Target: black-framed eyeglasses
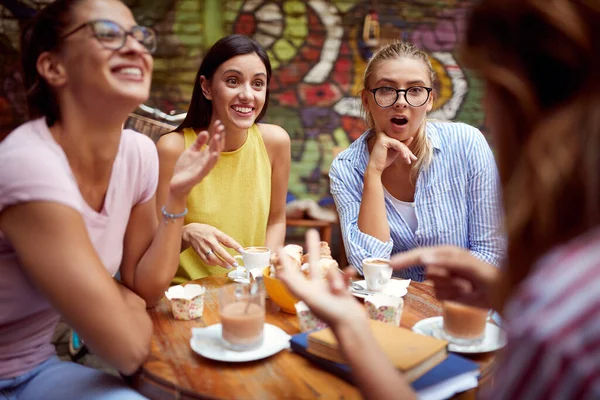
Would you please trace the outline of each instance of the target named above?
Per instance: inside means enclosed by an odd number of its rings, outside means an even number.
[[[104,47],[113,50],[119,50],[125,45],[128,35],[139,42],[147,49],[149,53],[153,53],[156,49],[157,45],[156,33],[152,28],[140,26],[133,26],[130,31],[125,30],[122,26],[113,21],[99,19],[101,20],[91,20],[81,25],[62,36],[61,40],[67,38],[87,26],[91,27],[93,35]]]
[[[423,105],[428,101],[432,88],[423,86],[415,86],[404,89],[396,89],[392,87],[384,86],[368,90],[373,93],[375,101],[380,107],[385,108],[389,107],[395,104],[399,97],[400,93],[403,93],[405,100],[410,106],[419,107]]]

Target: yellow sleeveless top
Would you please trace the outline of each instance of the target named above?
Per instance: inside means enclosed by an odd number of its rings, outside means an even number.
[[[222,152],[216,165],[204,179],[191,190],[187,202],[188,212],[184,219],[185,224],[197,222],[213,226],[233,238],[244,247],[251,246],[265,246],[266,230],[270,210],[271,190],[271,164],[258,126],[254,124],[248,131],[247,139],[239,149],[229,152]],[[190,246],[180,254],[180,264],[172,284],[178,284],[211,275],[224,275],[229,271],[219,266],[205,264]],[[197,135],[193,129],[187,128],[183,131],[186,149],[196,140]],[[232,254],[238,254],[235,250],[223,247]]]

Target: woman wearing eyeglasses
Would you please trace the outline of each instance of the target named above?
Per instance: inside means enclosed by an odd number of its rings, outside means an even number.
[[[402,269],[417,263],[425,264],[438,298],[501,311],[508,340],[506,348],[497,356],[488,386],[480,388],[477,398],[500,400],[527,399],[558,399],[565,400],[600,399],[600,120],[598,112],[600,101],[600,3],[596,0],[556,0],[548,3],[535,0],[482,0],[473,5],[460,52],[461,59],[486,85],[486,110],[490,130],[495,140],[506,216],[508,250],[503,269],[491,267],[462,249],[451,246],[422,248],[395,256],[391,263],[393,268]],[[323,281],[308,281],[283,257],[279,277],[296,297],[306,302],[312,312],[331,327],[352,370],[354,381],[367,399],[412,399],[418,397],[376,344],[367,323],[364,308],[349,294],[343,276],[334,271]],[[318,252],[318,234],[312,233],[306,237],[310,250]]]
[[[0,145],[0,350],[0,399],[65,399],[72,398],[131,399],[142,397],[124,385],[121,379],[98,370],[59,360],[50,341],[60,315],[79,332],[91,349],[124,374],[132,374],[147,357],[152,329],[146,309],[161,297],[177,270],[183,217],[188,193],[215,164],[222,147],[223,127],[217,120],[212,126],[210,144],[201,151],[209,136],[207,132],[200,133],[196,142],[179,157],[162,206],[161,221],[157,221],[155,193],[158,177],[158,158],[154,143],[142,134],[121,128],[129,112],[148,98],[156,39],[152,29],[137,26],[129,9],[118,0],[58,0],[45,8],[22,33],[22,62],[31,115],[36,118],[13,131]],[[111,278],[119,270],[122,284]]]
[[[382,47],[374,54],[365,71],[362,103],[369,129],[346,150],[337,156],[330,169],[331,191],[336,203],[349,262],[362,274],[362,260],[369,257],[389,258],[391,255],[423,246],[450,244],[467,248],[477,257],[490,264],[499,265],[505,252],[504,239],[501,230],[501,217],[497,170],[492,153],[483,135],[475,128],[465,124],[427,121],[426,117],[433,104],[435,74],[427,54],[409,43],[397,42]],[[421,281],[425,278],[423,268],[416,266],[401,273],[403,277]]]

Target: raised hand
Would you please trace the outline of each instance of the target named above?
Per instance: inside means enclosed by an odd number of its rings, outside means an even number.
[[[231,248],[239,252],[243,247],[232,238],[214,227],[209,225],[198,223],[191,223],[184,226],[182,236],[183,240],[193,248],[206,265],[218,265],[225,268],[230,268],[237,265],[235,259],[225,250],[223,246]]]
[[[289,257],[284,251],[279,250],[282,268],[278,271],[277,276],[297,298],[304,301],[315,315],[326,323],[335,331],[338,327],[350,322],[355,323],[359,320],[364,320],[366,325],[366,311],[350,293],[344,276],[338,270],[329,270],[326,278],[309,280],[305,276],[291,261]],[[308,249],[311,277],[321,277],[318,264],[320,241],[318,232],[311,229],[306,234],[306,241]]]
[[[406,164],[412,164],[417,158],[408,147],[412,143],[413,139],[412,137],[405,142],[401,142],[398,140],[390,137],[380,131],[376,136],[375,143],[371,151],[369,163],[371,167],[380,172],[382,172],[394,162],[399,156]]]
[[[192,188],[204,178],[216,164],[224,145],[225,132],[223,124],[219,120],[215,120],[211,125],[208,131],[203,131],[199,133],[195,142],[180,155],[175,165],[172,178],[170,182],[170,188],[172,192],[179,195],[186,196]],[[208,146],[203,146],[208,143]]]
[[[425,265],[427,279],[434,282],[436,293],[436,297],[440,300],[450,300],[473,306],[484,308],[489,308],[493,306],[493,296],[500,279],[500,273],[499,269],[479,259],[465,249],[453,246],[441,246],[437,247],[425,247],[398,254],[391,258],[391,267],[396,270],[407,268],[416,265]]]

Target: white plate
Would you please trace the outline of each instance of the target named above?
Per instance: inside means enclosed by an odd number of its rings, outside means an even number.
[[[482,353],[495,351],[505,346],[507,342],[506,333],[499,327],[489,321],[486,325],[485,336],[482,342],[476,345],[465,346],[449,342],[448,351],[459,353]],[[440,339],[446,340],[443,330],[443,320],[441,316],[437,316],[421,320],[414,325],[412,329],[414,332],[434,337]]]
[[[289,348],[289,341],[291,337],[278,327],[270,324],[265,324],[264,329],[264,338],[263,343],[259,348],[247,351],[236,351],[230,350],[224,347],[221,338],[222,324],[216,324],[205,328],[192,328],[192,337],[190,340],[190,345],[193,351],[202,356],[214,360],[228,362],[242,362],[258,360],[275,354],[282,350]]]
[[[244,267],[240,267],[243,269],[243,275],[239,274],[238,270],[236,269],[233,270],[229,272],[227,276],[232,280],[238,283],[249,283],[249,280],[246,275],[246,271]]]
[[[382,289],[381,293],[387,294],[395,296],[402,297],[407,294],[407,288],[411,280],[397,279],[393,279]],[[365,298],[371,294],[357,293],[354,289],[350,288],[351,294],[359,298]],[[361,280],[359,281],[355,281],[354,283],[362,287],[366,290],[366,280]]]

